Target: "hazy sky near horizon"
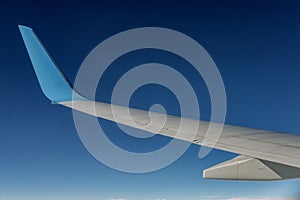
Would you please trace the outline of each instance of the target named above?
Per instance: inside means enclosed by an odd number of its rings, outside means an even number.
[[[100,42],[113,35],[132,28],[153,26],[173,29],[181,32],[193,38],[205,48],[214,60],[223,78],[227,96],[227,123],[236,125],[296,134],[300,134],[300,75],[300,2],[296,1],[213,1],[150,1],[114,1],[100,2],[86,1],[82,3],[70,1],[45,2],[35,1],[11,1],[1,0],[0,5],[1,42],[0,57],[0,87],[1,93],[0,136],[0,200],[27,199],[100,199],[152,200],[161,199],[173,200],[186,199],[214,199],[289,198],[300,198],[300,180],[277,181],[273,182],[221,181],[202,179],[202,171],[209,167],[237,156],[231,153],[214,150],[204,159],[198,159],[199,146],[192,145],[184,155],[170,166],[155,172],[144,174],[128,174],[111,169],[94,159],[83,146],[77,134],[70,109],[52,104],[41,92],[20,34],[17,25],[22,24],[33,28],[67,77],[73,82],[80,65],[89,52]],[[100,101],[109,101],[114,82],[126,71],[139,64],[150,62],[157,62],[169,65],[182,72],[191,82],[201,102],[201,118],[210,119],[210,99],[203,80],[194,74],[185,62],[175,56],[159,51],[138,51],[129,54],[115,61],[101,83],[96,99]],[[153,103],[160,103],[166,106],[166,110],[172,114],[178,114],[178,106],[174,96],[164,88],[154,85],[142,88],[135,93],[130,104],[134,107],[148,109]],[[111,121],[98,120],[111,133],[110,138],[120,146],[130,149],[136,149],[143,152],[168,142],[167,138],[156,136],[151,142],[127,137]]]

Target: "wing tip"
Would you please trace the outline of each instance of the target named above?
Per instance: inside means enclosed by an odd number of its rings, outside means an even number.
[[[30,59],[34,69],[36,75],[42,90],[44,94],[47,98],[53,102],[69,101],[73,99],[78,100],[85,100],[85,98],[74,90],[73,89],[72,85],[65,76],[61,70],[52,59],[47,50],[34,32],[30,27],[22,25],[18,25],[20,32],[22,37]]]
[[[20,25],[22,24],[18,25],[18,28],[21,30],[31,30],[32,32],[32,28],[28,26],[24,25]]]
[[[33,29],[31,27],[23,25],[18,25],[18,28],[22,35],[23,37],[23,34],[27,32],[27,33],[32,32],[33,32]]]

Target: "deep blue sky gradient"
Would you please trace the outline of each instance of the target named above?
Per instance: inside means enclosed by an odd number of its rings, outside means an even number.
[[[300,180],[273,182],[242,182],[202,180],[202,170],[213,165],[234,157],[234,154],[213,150],[209,156],[201,160],[198,157],[199,147],[194,145],[177,161],[163,170],[146,174],[127,174],[108,168],[93,158],[82,145],[74,126],[71,110],[57,105],[52,105],[41,92],[20,34],[16,25],[23,24],[33,28],[68,78],[73,82],[80,64],[86,56],[98,43],[115,34],[133,28],[151,26],[170,28],[184,33],[196,40],[207,50],[217,65],[223,78],[227,93],[228,107],[226,122],[231,124],[296,134],[300,134],[300,75],[300,3],[296,1],[215,1],[183,2],[167,1],[126,1],[88,2],[82,3],[70,1],[66,2],[54,1],[48,2],[30,1],[22,2],[1,0],[0,5],[1,42],[0,57],[0,104],[1,108],[0,121],[0,199],[97,199],[124,198],[132,200],[165,198],[169,200],[183,199],[226,198],[241,196],[300,196]],[[172,66],[184,74],[192,83],[200,100],[202,119],[210,119],[210,102],[208,93],[203,81],[184,60],[165,52],[153,51],[136,51],[123,56],[112,64],[99,86],[97,99],[101,101],[109,101],[113,83],[125,72],[136,65],[154,61]],[[131,106],[146,109],[154,103],[163,103],[170,114],[178,114],[178,104],[170,92],[161,87],[153,85],[143,87],[133,95]],[[101,124],[110,132],[112,141],[125,148],[142,152],[154,149],[167,143],[168,139],[161,136],[156,136],[148,140],[134,139],[125,135],[111,122],[100,120]]]

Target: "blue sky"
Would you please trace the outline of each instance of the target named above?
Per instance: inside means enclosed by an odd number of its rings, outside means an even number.
[[[166,1],[143,2],[137,1],[117,2],[55,2],[43,3],[36,1],[19,2],[15,1],[0,1],[1,45],[0,60],[1,120],[0,133],[0,199],[116,199],[121,198],[133,200],[140,199],[229,199],[237,197],[300,197],[300,180],[294,180],[275,182],[241,182],[206,180],[202,179],[202,171],[208,167],[234,157],[234,154],[214,150],[204,159],[198,159],[199,147],[194,145],[176,162],[162,170],[146,174],[129,174],[110,169],[93,158],[82,145],[74,126],[71,110],[57,105],[53,105],[43,96],[35,76],[17,26],[21,24],[31,26],[39,36],[55,60],[69,78],[73,82],[81,63],[86,56],[98,43],[115,34],[133,28],[151,26],[170,28],[185,33],[200,43],[209,53],[217,65],[221,74],[226,88],[228,107],[226,122],[237,125],[296,134],[300,134],[300,81],[299,77],[300,27],[300,6],[298,1],[288,1],[284,3],[276,1],[200,1],[196,3],[185,1],[180,2]],[[185,75],[191,81],[200,101],[202,119],[210,119],[210,102],[208,93],[202,79],[195,74],[185,61],[165,52],[157,51],[137,51],[122,57],[113,63],[100,84],[97,93],[97,100],[108,102],[113,84],[122,73],[136,65],[154,61],[170,65]],[[130,104],[134,107],[147,109],[154,103],[163,103],[170,114],[178,114],[178,105],[173,95],[163,88],[153,85],[139,89]],[[156,136],[152,140],[146,141],[127,137],[111,122],[100,120],[101,124],[111,133],[110,138],[119,145],[130,150],[134,146],[139,151],[147,151],[168,142],[167,138]]]

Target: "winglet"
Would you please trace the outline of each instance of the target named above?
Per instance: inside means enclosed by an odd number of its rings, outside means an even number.
[[[27,50],[32,64],[37,77],[41,88],[43,92],[47,97],[50,100],[55,103],[59,102],[77,100],[84,100],[86,99],[72,89],[72,86],[65,76],[52,59],[45,48],[42,44],[39,39],[31,28],[23,25],[18,25],[20,31]]]

